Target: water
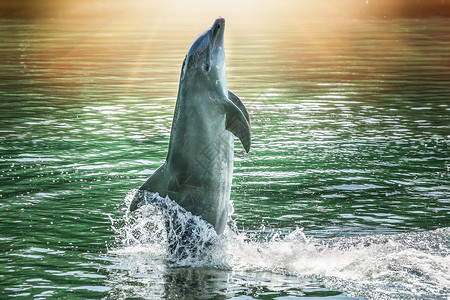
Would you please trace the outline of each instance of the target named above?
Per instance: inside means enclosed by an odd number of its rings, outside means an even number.
[[[181,65],[189,44],[209,23],[173,26],[133,23],[38,22],[24,23],[2,21],[0,29],[0,248],[0,297],[59,298],[187,298],[292,299],[304,297],[343,299],[411,298],[446,299],[450,293],[449,229],[450,113],[450,21],[443,19],[407,20],[298,21],[294,26],[250,27],[227,24],[225,41],[229,87],[245,102],[252,120],[253,145],[248,156],[236,140],[235,173],[231,198],[234,206],[233,222],[224,237],[215,237],[215,250],[198,260],[176,261],[167,257],[160,213],[149,207],[134,216],[126,215],[124,199],[128,192],[141,184],[163,162],[166,154]]]

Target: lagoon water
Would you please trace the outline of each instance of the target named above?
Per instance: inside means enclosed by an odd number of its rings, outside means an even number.
[[[235,173],[231,199],[234,206],[233,223],[216,251],[204,259],[181,263],[167,259],[157,213],[148,209],[131,219],[125,212],[124,198],[130,190],[138,187],[165,160],[182,61],[191,41],[209,25],[168,27],[154,25],[70,22],[0,22],[0,290],[0,297],[68,298],[227,299],[296,299],[301,297],[339,299],[448,299],[450,292],[450,23],[447,19],[401,20],[373,20],[298,21],[295,26],[253,29],[228,26],[225,35],[228,87],[241,97],[251,114],[253,141],[251,152],[247,156],[236,139]]]

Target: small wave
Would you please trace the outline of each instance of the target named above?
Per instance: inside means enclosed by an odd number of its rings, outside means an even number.
[[[223,235],[217,235],[212,226],[199,217],[191,214],[167,197],[163,198],[156,194],[146,192],[143,196],[151,205],[145,205],[135,212],[131,213],[126,209],[138,191],[132,189],[125,199],[125,214],[121,220],[112,220],[113,228],[117,235],[117,244],[109,251],[127,259],[125,268],[134,274],[150,274],[157,269],[163,269],[168,266],[210,267],[227,270],[243,272],[256,272],[260,271],[304,278],[314,278],[321,281],[329,288],[345,291],[351,296],[363,296],[369,299],[393,299],[397,298],[418,299],[426,298],[445,299],[450,293],[450,241],[450,227],[431,231],[393,235],[384,235],[361,237],[344,237],[328,239],[318,239],[306,236],[301,228],[286,234],[273,232],[269,237],[265,231],[258,233],[237,232],[228,228]]]

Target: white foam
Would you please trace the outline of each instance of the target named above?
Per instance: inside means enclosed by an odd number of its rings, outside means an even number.
[[[164,253],[170,263],[180,266],[204,266],[227,267],[224,248],[226,248],[225,237],[217,235],[212,225],[208,223],[198,216],[192,214],[167,197],[163,198],[156,193],[143,191],[141,196],[148,205],[141,206],[134,214],[125,209],[124,219],[112,220],[112,227],[117,235],[117,246],[122,245],[114,250],[115,254],[131,252],[154,251],[150,249],[158,249],[159,254]],[[139,191],[131,190],[127,195],[124,201],[126,209]]]
[[[113,220],[113,228],[117,234],[117,244],[110,252],[120,256],[126,256],[126,267],[135,274],[150,274],[155,271],[155,263],[160,269],[167,265],[222,268],[247,272],[261,271],[303,277],[311,277],[321,280],[328,288],[342,290],[354,296],[364,296],[369,299],[412,298],[444,298],[450,294],[450,229],[446,228],[433,231],[395,235],[391,236],[345,237],[330,239],[317,239],[305,236],[302,229],[297,229],[286,235],[273,233],[270,237],[260,238],[267,234],[264,230],[257,234],[239,233],[235,230],[227,229],[223,236],[218,236],[211,225],[181,208],[168,198],[162,198],[157,195],[150,193],[145,195],[154,205],[146,205],[131,214],[126,211],[122,220]],[[187,233],[192,233],[188,255],[180,258],[175,255],[167,252],[169,238],[179,238]],[[127,208],[135,193],[135,189],[126,196],[125,203]],[[176,215],[176,222],[166,222],[167,218],[171,218]],[[175,242],[182,244],[181,239]]]
[[[342,238],[327,240],[320,240],[312,238],[306,238],[301,230],[297,229],[282,239],[265,242],[250,242],[234,241],[227,246],[233,259],[231,266],[248,270],[263,270],[300,276],[307,276],[319,278],[325,283],[327,287],[345,291],[354,296],[363,295],[370,299],[391,298],[425,298],[431,296],[444,297],[449,295],[450,279],[449,240],[449,230],[445,229],[420,234],[406,234],[394,236],[380,236],[357,238]],[[411,240],[420,241],[423,246],[437,240],[443,241],[437,248],[429,247],[419,248]]]

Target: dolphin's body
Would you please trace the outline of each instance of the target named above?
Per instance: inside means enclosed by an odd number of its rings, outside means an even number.
[[[204,32],[193,42],[183,63],[178,94],[172,126],[168,153],[165,163],[140,187],[140,191],[158,192],[161,197],[168,196],[192,214],[200,216],[205,220],[213,225],[218,234],[223,233],[227,221],[233,168],[234,146],[233,134],[239,138],[248,153],[251,141],[249,116],[246,108],[239,98],[227,89],[225,66],[224,45],[223,41],[225,20],[219,17],[214,23],[212,27]],[[130,205],[130,212],[144,204],[139,197],[135,197]]]

